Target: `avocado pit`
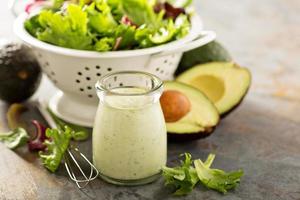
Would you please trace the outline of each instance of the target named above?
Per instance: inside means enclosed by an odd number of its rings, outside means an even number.
[[[165,119],[166,122],[175,122],[179,120],[187,114],[191,109],[191,104],[188,98],[182,93],[178,91],[174,90],[166,90],[168,91],[164,91],[160,99],[160,101],[162,109]]]

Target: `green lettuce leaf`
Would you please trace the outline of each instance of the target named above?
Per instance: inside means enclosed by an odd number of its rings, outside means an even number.
[[[32,36],[37,37],[37,35],[40,31],[41,33],[45,28],[42,27],[39,22],[39,15],[36,15],[34,16],[29,19],[25,21],[24,26],[25,28]]]
[[[116,21],[114,19],[112,15],[111,10],[109,6],[106,2],[105,0],[98,0],[89,5],[88,8],[86,10],[88,14],[89,21],[89,25],[92,29],[101,34],[109,33],[118,25]]]
[[[136,31],[134,37],[138,44],[138,48],[145,48],[149,47],[154,46],[154,43],[150,40],[149,36],[153,34],[153,30],[149,28],[147,28],[149,27],[145,24],[136,29]]]
[[[0,134],[0,141],[4,143],[8,148],[13,149],[17,148],[18,147],[22,146],[26,144],[29,138],[29,137],[25,129],[21,128],[17,128],[7,133],[4,133]]]
[[[70,4],[67,8],[67,12],[63,15],[62,13],[58,12],[53,12],[49,10],[43,10],[39,15],[39,23],[44,30],[45,31],[40,31],[36,34],[39,39],[46,42],[60,46],[65,47],[77,49],[91,49],[92,38],[88,32],[87,27],[88,20],[87,13],[81,10],[81,7],[74,4]]]
[[[195,186],[199,179],[195,170],[191,165],[192,164],[191,155],[187,153],[184,154],[186,160],[182,161],[182,162],[181,166],[173,168],[165,167],[162,168],[164,179],[165,177],[165,184],[174,186],[176,190],[174,194],[177,195],[185,195],[191,192]]]
[[[58,129],[60,129],[64,130],[66,126],[67,127],[69,128],[73,131],[71,131],[72,139],[76,141],[80,141],[85,140],[89,137],[89,132],[88,128],[74,124],[67,122],[63,120],[58,117],[49,109],[47,109],[47,110],[55,122]]]
[[[117,49],[129,49],[132,47],[133,47],[138,44],[135,39],[135,37],[136,27],[132,26],[129,26],[124,24],[120,24],[116,29],[113,37],[121,39]]]
[[[188,34],[190,30],[191,26],[190,22],[187,16],[187,15],[180,14],[176,19],[174,24],[176,31],[175,30],[175,35],[176,39],[178,39],[182,38]]]
[[[127,49],[135,49],[152,47],[159,45],[184,37],[190,31],[190,23],[188,15],[181,14],[175,20],[171,19],[164,19],[165,11],[163,8],[158,14],[154,10],[155,0],[80,0],[69,2],[65,4],[63,0],[54,0],[59,8],[50,8],[43,10],[37,15],[26,20],[24,26],[29,33],[40,40],[46,42],[63,47],[84,50],[93,50],[101,52]]]
[[[133,23],[139,26],[145,24],[149,25],[150,26],[156,27],[158,22],[156,18],[156,15],[153,9],[153,5],[148,2],[148,0],[120,0],[119,2],[124,12]]]
[[[227,173],[222,170],[216,169],[211,169],[210,167],[214,161],[215,155],[210,153],[204,164],[200,159],[193,161],[189,153],[185,153],[185,160],[181,161],[181,165],[173,168],[167,167],[162,167],[163,175],[165,179],[165,184],[175,187],[174,195],[186,195],[191,192],[197,183],[200,182],[205,186],[210,189],[216,190],[225,194],[227,190],[235,188],[240,183],[240,178],[243,174],[243,170]]]
[[[106,37],[102,38],[96,42],[94,47],[96,51],[102,52],[109,51],[113,49],[113,46],[115,42],[115,39],[113,38]]]
[[[166,26],[163,26],[157,30],[154,34],[149,36],[150,41],[155,44],[162,44],[168,42],[172,39],[176,32],[176,28],[175,28],[173,20],[169,19]]]
[[[49,129],[49,127],[46,131],[46,136],[50,139],[47,139],[44,143],[46,146],[46,151],[44,152],[40,152],[39,155],[42,161],[42,163],[46,168],[52,172],[55,172],[58,168],[69,145],[70,141],[72,137],[72,129],[66,126],[64,129]]]
[[[195,168],[198,176],[202,184],[208,188],[216,190],[223,193],[227,193],[227,190],[232,189],[239,185],[240,181],[240,179],[243,175],[243,171],[241,170],[236,171],[227,173],[222,170],[216,169],[211,169],[210,166],[214,159],[215,155],[211,154],[210,154],[206,162],[204,163],[199,159],[194,161]]]

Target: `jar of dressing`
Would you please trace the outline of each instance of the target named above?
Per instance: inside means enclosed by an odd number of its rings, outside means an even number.
[[[163,88],[162,80],[149,73],[130,71],[109,74],[97,82],[96,87],[97,93],[100,99],[93,130],[93,160],[94,164],[99,171],[102,178],[111,183],[122,185],[134,185],[145,184],[153,181],[160,176],[161,168],[166,164],[167,156],[167,136],[164,118],[159,101]]]

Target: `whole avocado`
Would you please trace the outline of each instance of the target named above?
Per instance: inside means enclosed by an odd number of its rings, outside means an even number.
[[[183,54],[183,56],[175,73],[175,75],[178,75],[187,70],[193,67],[198,64],[202,64],[210,62],[223,62],[232,61],[232,58],[227,50],[217,41],[213,41],[201,47],[200,47],[187,52]]]
[[[41,69],[39,64],[30,48],[20,43],[3,40],[0,43],[0,99],[10,103],[21,102],[27,99],[32,96],[38,87],[41,79]]]

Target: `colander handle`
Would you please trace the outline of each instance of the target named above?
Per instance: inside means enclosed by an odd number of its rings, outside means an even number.
[[[158,57],[175,53],[182,53],[196,48],[204,45],[212,41],[216,38],[216,33],[213,31],[201,31],[197,37],[196,37],[191,41],[183,45],[178,45],[171,48],[173,49],[163,51],[152,55],[153,56],[158,56]]]

